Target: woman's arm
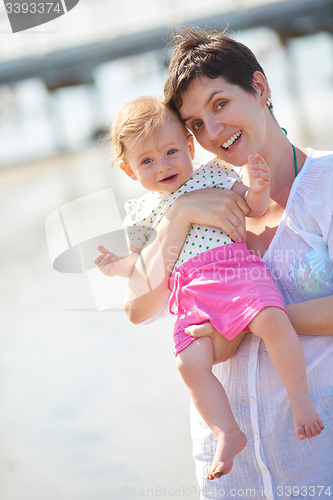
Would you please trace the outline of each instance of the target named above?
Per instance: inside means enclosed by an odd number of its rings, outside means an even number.
[[[172,270],[185,241],[188,230],[192,223],[211,225],[219,227],[229,234],[232,239],[239,242],[245,240],[245,216],[248,212],[248,208],[244,200],[233,191],[210,188],[196,191],[180,196],[167,211],[157,228],[155,238],[151,238],[142,251],[134,269],[128,284],[124,306],[126,314],[133,323],[140,323],[158,312],[167,300],[170,292],[168,282]]]
[[[300,335],[326,336],[333,335],[333,296],[328,296],[285,306],[288,314],[288,317],[296,331]],[[228,360],[234,356],[246,332],[242,332],[233,339],[229,340],[222,336],[214,327],[210,322],[200,325],[192,325],[186,329],[186,333],[191,336],[196,337],[210,336],[212,338],[214,347],[214,364]]]
[[[289,319],[296,331],[300,335],[323,335],[321,336],[333,335],[333,296],[327,296],[285,306],[288,314]]]

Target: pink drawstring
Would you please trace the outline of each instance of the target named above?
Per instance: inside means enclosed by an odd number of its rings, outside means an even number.
[[[180,281],[182,277],[182,272],[177,270],[173,275],[174,284],[172,292],[170,297],[169,304],[169,309],[170,313],[174,315],[178,315],[178,313],[183,311],[180,304],[180,294],[181,290]],[[172,311],[172,306],[175,304],[177,308],[177,311],[175,312]]]

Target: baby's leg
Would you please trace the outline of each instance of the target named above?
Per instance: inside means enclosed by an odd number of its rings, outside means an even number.
[[[260,312],[249,325],[252,332],[264,340],[269,355],[282,380],[288,394],[293,414],[296,435],[299,440],[310,439],[317,436],[324,429],[321,419],[309,397],[307,382],[306,368],[303,350],[299,339],[286,314],[283,310],[276,307],[267,307]]]
[[[242,451],[246,444],[246,436],[239,428],[236,422],[224,389],[216,377],[212,374],[213,356],[213,345],[211,337],[204,337],[196,340],[177,355],[177,367],[181,374],[183,379],[189,390],[192,399],[196,407],[204,420],[214,433],[218,441],[216,452],[210,469],[207,475],[208,479],[218,478],[230,472],[233,464],[233,458]]]

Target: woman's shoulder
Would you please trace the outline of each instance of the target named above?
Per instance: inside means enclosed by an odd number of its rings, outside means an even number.
[[[312,158],[312,159],[321,161],[324,160],[333,162],[333,151],[325,150],[315,150],[311,148],[306,148],[308,152],[308,153]]]
[[[314,150],[307,148],[308,155],[297,180],[297,191],[301,193],[304,189],[307,194],[310,190],[314,195],[318,194],[322,196],[329,193],[329,187],[333,186],[333,151],[324,151]]]
[[[307,148],[308,155],[305,162],[304,167],[304,177],[311,176],[320,177],[324,175],[332,175],[333,171],[333,151],[328,151],[314,150],[310,148]]]
[[[333,199],[332,195],[333,189],[333,151],[320,151],[308,149],[308,155],[302,169],[296,179],[291,192],[291,214],[299,220],[304,220],[308,226],[311,220],[316,220],[318,224],[327,224],[333,213]]]

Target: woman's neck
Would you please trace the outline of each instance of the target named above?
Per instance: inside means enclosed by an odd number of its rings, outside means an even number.
[[[270,169],[271,175],[271,187],[270,191],[271,199],[276,201],[279,204],[284,205],[285,200],[288,196],[293,182],[295,178],[295,162],[293,149],[292,145],[281,128],[277,125],[272,132],[271,136],[266,138],[265,145],[260,152]],[[307,154],[306,150],[295,146],[297,174],[300,171],[304,164]],[[249,186],[248,167],[246,164],[243,169],[243,179],[245,184]]]
[[[282,131],[274,140],[272,138],[270,143],[274,144],[274,148],[267,149],[265,153],[264,148],[260,152],[271,170],[271,189],[270,194],[271,200],[268,208],[265,214],[259,218],[247,218],[247,238],[246,240],[248,248],[258,256],[263,257],[274,236],[283,216],[289,197],[291,188],[295,178],[295,167],[293,149],[291,144]],[[299,173],[304,164],[307,154],[306,150],[299,148],[295,148],[296,153],[297,173]],[[243,179],[245,184],[249,186],[248,169],[247,164],[244,169],[244,175]]]

